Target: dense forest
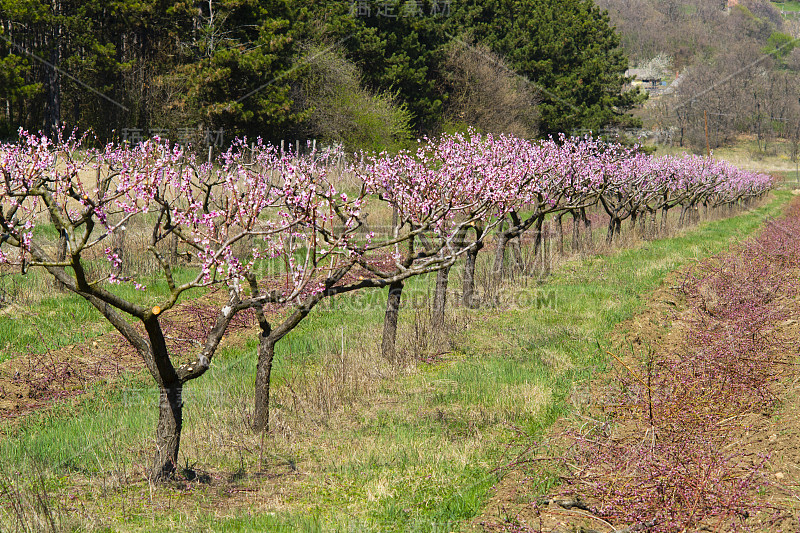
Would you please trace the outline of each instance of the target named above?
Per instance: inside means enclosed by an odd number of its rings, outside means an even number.
[[[59,127],[91,131],[101,140],[136,140],[154,134],[182,141],[219,145],[241,135],[270,139],[313,139],[343,143],[349,148],[392,148],[416,136],[472,126],[482,131],[507,132],[526,137],[636,123],[629,112],[644,96],[626,86],[628,61],[606,13],[589,0],[356,1],[286,0],[0,0],[0,134],[11,138],[19,128],[50,132]]]
[[[633,63],[652,76],[668,80],[672,87],[661,97],[651,99],[640,114],[649,128],[666,132],[672,143],[704,151],[707,141],[711,148],[730,143],[743,133],[756,139],[759,152],[769,151],[779,139],[788,140],[792,157],[796,159],[800,140],[800,50],[796,37],[800,34],[800,18],[793,16],[782,17],[779,3],[762,0],[715,1],[705,0],[597,0],[598,6],[607,11],[614,27],[620,32],[624,49]],[[709,137],[706,141],[706,119]]]

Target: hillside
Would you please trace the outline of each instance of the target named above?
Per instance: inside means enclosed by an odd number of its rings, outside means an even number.
[[[800,135],[800,102],[797,88],[800,84],[800,50],[797,46],[798,22],[790,11],[798,7],[796,2],[776,3],[759,0],[742,0],[730,3],[724,2],[661,0],[598,0],[598,4],[608,11],[613,24],[621,34],[623,46],[633,65],[646,69],[659,64],[657,77],[670,85],[668,89],[654,96],[641,112],[645,125],[658,133],[658,140],[669,144],[701,150],[729,145],[745,135],[756,141],[756,153],[781,152],[795,159]]]

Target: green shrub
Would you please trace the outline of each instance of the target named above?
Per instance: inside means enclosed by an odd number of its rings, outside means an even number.
[[[411,114],[404,105],[397,103],[396,95],[385,93],[373,93],[362,86],[360,72],[357,66],[346,59],[340,51],[311,46],[301,60],[304,68],[293,95],[296,106],[309,111],[308,117],[301,126],[301,133],[310,138],[316,138],[325,143],[342,143],[348,151],[363,149],[368,151],[395,150],[405,145],[411,137]]]

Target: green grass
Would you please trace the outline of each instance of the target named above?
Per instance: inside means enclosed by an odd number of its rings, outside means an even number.
[[[242,347],[222,350],[208,375],[188,385],[181,462],[217,474],[219,484],[187,492],[172,488],[150,489],[139,480],[115,485],[107,480],[142,468],[148,457],[147,440],[154,430],[154,396],[145,380],[133,379],[112,389],[100,386],[87,399],[25,420],[7,429],[0,445],[4,476],[20,484],[31,472],[45,472],[53,493],[79,492],[75,505],[89,505],[94,520],[113,530],[253,531],[455,531],[481,512],[498,474],[492,471],[507,460],[521,430],[534,439],[569,410],[565,399],[574,385],[606,367],[606,357],[598,348],[617,325],[641,309],[645,298],[676,268],[719,252],[757,230],[766,217],[777,215],[792,194],[779,190],[766,206],[726,220],[705,223],[674,238],[650,242],[606,256],[596,256],[563,264],[542,286],[507,286],[512,300],[545,304],[506,309],[458,310],[454,315],[469,324],[469,330],[454,329],[447,333],[456,349],[431,365],[421,363],[405,372],[370,358],[379,341],[383,294],[363,293],[357,302],[343,298],[314,312],[278,346],[273,377],[273,432],[263,443],[247,431],[245,416],[253,393],[255,338]],[[404,309],[401,339],[413,338],[413,309]],[[433,278],[410,283],[408,291],[425,295]],[[554,480],[544,477],[539,484],[546,489]]]
[[[0,292],[12,295],[11,302],[20,301],[24,302],[0,316],[0,362],[23,353],[38,354],[47,350],[80,343],[109,332],[113,329],[91,305],[81,297],[69,292],[59,293],[52,289],[52,279],[47,273],[32,268],[25,276],[15,275],[0,277]],[[170,296],[166,281],[159,275],[141,277],[140,281],[148,287],[148,291],[138,291],[129,282],[109,287],[114,293],[135,303],[150,306],[162,302]],[[182,283],[191,279],[195,274],[191,269],[177,268],[173,274],[177,283]],[[47,295],[31,305],[24,303],[28,294],[42,294]],[[183,299],[201,296],[206,291],[198,290],[186,295]]]
[[[800,172],[796,171],[786,171],[778,173],[783,176],[785,181],[784,182],[785,186],[793,189],[800,188]]]
[[[795,12],[800,11],[800,1],[792,0],[788,0],[790,1],[778,2],[773,1],[772,4],[778,9],[784,11],[790,11]]]

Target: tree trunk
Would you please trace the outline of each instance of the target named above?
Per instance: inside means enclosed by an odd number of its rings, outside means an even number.
[[[170,266],[177,266],[178,262],[178,245],[179,239],[177,234],[173,232],[169,245],[170,246],[169,253],[169,262]]]
[[[581,217],[583,221],[584,225],[584,232],[585,244],[584,248],[588,251],[591,251],[593,247],[592,229],[591,224],[591,220],[587,217],[585,208],[581,208]]]
[[[572,252],[575,253],[580,251],[581,249],[580,230],[579,225],[579,213],[575,211],[571,211],[572,217],[573,228],[572,229]]]
[[[160,388],[159,415],[156,434],[156,456],[151,475],[152,481],[162,481],[168,479],[175,473],[178,462],[178,456],[182,426],[182,385],[178,383],[171,386]]]
[[[118,258],[119,263],[115,269],[117,274],[121,274],[126,271],[125,264],[126,259],[125,252],[125,236],[126,230],[121,227],[112,233],[111,239],[112,251]]]
[[[534,249],[533,253],[534,273],[538,267],[540,273],[544,273],[544,265],[542,251],[543,234],[542,233],[544,215],[540,215],[537,219],[534,226]]]
[[[657,234],[657,209],[652,209],[650,212],[650,226],[648,230],[647,236],[651,239],[655,239]]]
[[[444,326],[445,316],[445,310],[447,295],[448,282],[450,267],[439,269],[437,273],[434,297],[432,307],[431,324],[434,332]]]
[[[388,293],[387,304],[384,321],[381,351],[384,358],[393,363],[397,363],[396,339],[399,311],[402,293],[404,285],[404,281],[397,281],[390,284]]]
[[[65,232],[62,232],[59,238],[57,245],[56,257],[56,261],[61,262],[66,261],[67,251],[67,237]],[[53,286],[58,290],[62,291],[66,290],[66,286],[57,277],[53,277]]]
[[[508,240],[507,235],[501,230],[498,236],[492,275],[494,288],[498,290],[504,276],[504,264],[505,250]]]
[[[286,335],[294,329],[325,297],[325,292],[313,294],[307,298],[286,318],[277,327],[273,329],[266,317],[262,308],[256,306],[255,310],[261,331],[259,341],[255,389],[255,404],[252,426],[255,431],[269,431],[269,405],[270,379],[276,344]],[[352,264],[332,272],[325,285],[331,287],[349,271]],[[250,283],[253,296],[257,298],[260,295],[254,275],[247,279]]]
[[[257,370],[255,384],[255,406],[252,424],[255,432],[269,431],[269,405],[270,379],[271,371],[274,355],[275,344],[279,339],[269,334],[265,335],[263,329],[259,339]]]
[[[662,208],[661,227],[661,233],[666,236],[668,232],[669,228],[668,221],[668,213],[669,209],[666,205]]]
[[[643,239],[647,237],[647,217],[648,213],[645,209],[642,213],[640,217],[639,216],[639,221],[638,236]]]
[[[541,246],[542,266],[541,277],[544,278],[550,274],[550,260],[552,252],[550,249],[550,228],[549,223],[545,223],[544,228],[541,233],[542,236],[541,241]]]
[[[517,271],[524,274],[526,271],[526,267],[521,248],[521,236],[518,236],[511,241],[511,248],[514,259],[515,267]]]
[[[612,243],[614,237],[616,224],[616,218],[611,215],[609,221],[606,240],[606,244],[609,245]]]
[[[141,345],[137,347],[145,360],[148,369],[159,387],[159,417],[156,432],[156,454],[151,476],[153,481],[164,481],[176,472],[182,425],[182,392],[183,384],[178,376],[170,359],[162,329],[157,317],[151,316],[143,321],[148,341],[141,341]],[[124,334],[125,328],[114,322],[116,329]],[[111,315],[100,310],[110,320],[117,320]],[[135,338],[128,331],[127,340]],[[97,302],[91,302],[97,307]]]
[[[564,213],[562,212],[555,216],[556,231],[557,245],[557,249],[560,256],[564,256],[564,239],[563,230],[562,217]]]
[[[477,256],[483,245],[482,241],[477,243],[467,252],[466,256],[465,267],[463,279],[463,285],[462,302],[465,307],[471,309],[475,307],[474,296],[475,270],[476,268]]]

